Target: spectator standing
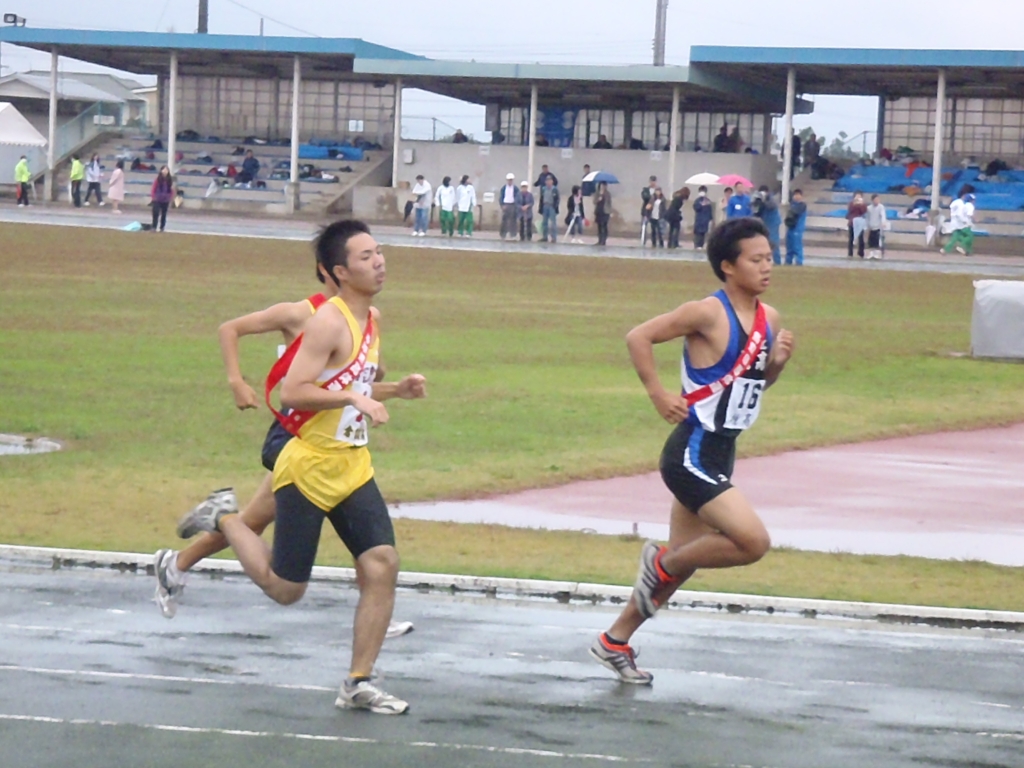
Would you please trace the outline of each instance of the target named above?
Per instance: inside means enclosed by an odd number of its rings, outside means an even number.
[[[690,195],[690,191],[688,187],[683,187],[674,193],[664,217],[669,227],[667,248],[680,248],[680,233],[684,223],[684,206]]]
[[[456,190],[451,185],[451,176],[445,176],[435,194],[434,204],[439,210],[439,218],[442,235],[450,237],[454,237],[455,227]]]
[[[477,205],[475,189],[469,182],[469,176],[464,174],[456,191],[457,206],[459,211],[458,220],[458,237],[473,237],[474,211]]]
[[[531,193],[528,181],[522,181],[517,214],[519,231],[519,237],[520,241],[532,241],[532,236],[534,231],[533,216],[533,207],[535,203],[535,196]]]
[[[769,233],[769,241],[772,252],[773,263],[777,265],[781,264],[780,239],[780,229],[782,222],[778,203],[766,185],[762,185],[758,191],[756,216],[761,219]]]
[[[642,189],[641,194],[642,205],[641,210],[642,234],[642,245],[646,240],[646,233],[650,210],[650,203],[657,188],[657,176],[650,176],[648,186]]]
[[[566,216],[567,232],[567,237],[571,237],[573,243],[582,243],[582,239],[579,237],[583,232],[585,218],[584,197],[580,185],[574,185],[571,190],[571,194],[567,201],[567,212]]]
[[[743,217],[747,217],[752,215],[752,203],[750,198],[746,193],[744,183],[736,183],[734,192],[728,201],[727,215],[727,219]]]
[[[730,153],[740,153],[744,144],[740,134],[738,125],[733,127],[733,129],[728,138],[726,151]]]
[[[707,186],[699,186],[697,197],[693,205],[694,213],[694,247],[698,250],[703,250],[706,236],[711,227],[714,215],[714,207],[707,194]]]
[[[786,241],[786,264],[803,266],[803,237],[806,224],[807,206],[803,199],[802,189],[795,189],[792,195],[792,200],[784,222],[787,228]]]
[[[242,169],[235,179],[236,184],[252,184],[257,180],[261,165],[259,161],[255,158],[252,150],[247,150],[242,163]]]
[[[664,217],[666,212],[666,201],[660,186],[655,190],[647,206],[648,214],[649,233],[652,247],[657,248],[663,248],[665,244],[664,239]]]
[[[85,177],[87,184],[87,191],[83,203],[86,207],[90,205],[90,198],[94,192],[99,206],[104,206],[101,184],[102,180],[102,165],[98,154],[93,154],[88,164],[85,169]]]
[[[81,190],[81,184],[85,177],[85,170],[84,165],[76,153],[72,158],[70,174],[71,196],[71,202],[76,207],[82,207]]]
[[[429,226],[429,218],[432,201],[432,186],[425,179],[423,175],[417,175],[415,185],[412,190],[414,216],[415,214],[413,236],[425,237]]]
[[[540,199],[539,204],[542,217],[542,236],[544,241],[557,242],[557,217],[560,206],[560,194],[553,174],[549,174],[545,180],[545,184],[541,189],[539,195]]]
[[[15,180],[17,187],[17,203],[19,207],[27,207],[29,204],[29,190],[31,179],[31,173],[26,155],[22,155],[15,167]]]
[[[168,210],[174,196],[174,184],[168,166],[164,165],[160,169],[151,189],[152,221],[152,232],[158,231],[163,232],[165,229]]]
[[[583,173],[581,181],[581,186],[582,194],[586,197],[591,197],[596,190],[596,186],[594,182],[585,180],[591,173],[591,168],[589,164],[585,164],[583,167]]]
[[[533,186],[537,187],[541,189],[544,187],[548,178],[553,179],[553,183],[557,187],[558,183],[558,179],[549,169],[549,165],[545,164],[541,166],[541,171]]]
[[[790,181],[794,178],[796,173],[800,166],[801,156],[801,140],[798,134],[794,132],[791,147],[791,162]]]
[[[500,231],[500,236],[503,240],[507,237],[515,238],[517,230],[517,222],[520,218],[519,214],[521,203],[522,193],[516,186],[514,182],[515,177],[513,173],[508,173],[506,177],[506,184],[502,188],[499,194],[499,202],[502,213],[502,219]]]
[[[728,151],[729,140],[728,125],[723,124],[720,129],[719,133],[715,137],[713,141],[713,147],[712,151],[715,153],[723,153]]]
[[[467,136],[463,133],[462,129],[456,129],[451,141],[456,144],[466,143],[469,141]]]
[[[854,252],[854,243],[856,239],[858,256],[863,259],[865,255],[865,243],[864,232],[866,228],[866,221],[867,207],[864,202],[863,192],[857,191],[849,204],[846,217],[848,222],[848,258],[853,258]]]
[[[867,259],[881,259],[881,253],[883,233],[887,223],[887,212],[885,206],[881,203],[879,195],[874,194],[871,199],[871,203],[868,207],[866,217],[868,232],[868,248]]]
[[[597,245],[603,246],[607,244],[608,232],[608,226],[612,209],[612,199],[609,191],[607,182],[602,181],[598,185],[597,191],[594,196],[594,213],[598,231],[598,240]]]
[[[108,197],[112,204],[112,212],[115,214],[121,214],[120,205],[124,200],[125,196],[125,184],[124,163],[124,159],[119,159],[116,164],[110,178],[108,189]]]
[[[725,187],[723,191],[723,196],[720,198],[717,209],[715,212],[715,224],[719,225],[725,222],[729,216],[729,202],[733,193],[733,187]]]
[[[950,219],[953,232],[949,241],[940,252],[947,254],[954,249],[962,255],[972,255],[973,249],[973,217],[975,210],[975,198],[974,194],[967,192],[950,204]]]
[[[605,134],[600,134],[597,142],[592,145],[592,148],[599,149],[613,149],[612,144],[608,140]]]

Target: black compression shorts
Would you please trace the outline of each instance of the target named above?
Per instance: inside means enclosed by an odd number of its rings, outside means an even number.
[[[684,423],[678,424],[668,439],[661,454],[660,469],[663,480],[678,501],[695,515],[705,505],[732,487],[731,479],[735,458],[735,438],[705,431],[702,427]]]
[[[273,472],[276,461],[279,455],[288,441],[292,439],[293,435],[284,428],[276,418],[268,431],[261,452],[261,460],[264,467],[269,471]]]
[[[273,571],[281,578],[291,582],[304,583],[308,581],[314,564],[325,513],[310,501],[293,485],[286,485],[275,492],[277,510],[271,566]],[[385,545],[395,547],[394,532],[386,504],[372,478],[325,515],[355,559],[374,547]]]

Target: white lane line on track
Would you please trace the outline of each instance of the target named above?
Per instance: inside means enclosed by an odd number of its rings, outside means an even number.
[[[75,670],[33,667],[14,665],[0,665],[0,672],[21,672],[25,673],[117,679],[148,680],[152,681],[220,685],[234,685],[257,686],[279,689],[334,693],[338,688],[312,685],[274,683],[244,680],[227,680],[178,676],[85,670]]]
[[[514,747],[503,747],[483,745],[419,741],[413,742],[390,742],[377,739],[328,735],[210,728],[157,724],[120,723],[113,721],[57,718],[40,716],[20,715],[0,713],[0,721],[30,722],[35,723],[122,728],[137,728],[160,731],[228,736],[311,740],[338,743],[366,744],[387,747],[397,747],[459,751],[475,751],[506,755],[529,756],[622,763],[652,763],[652,759],[585,753],[574,753]]]

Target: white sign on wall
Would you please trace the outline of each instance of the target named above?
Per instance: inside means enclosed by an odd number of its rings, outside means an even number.
[[[493,203],[495,200],[495,194],[492,192],[485,192],[483,195],[483,203]]]
[[[651,151],[650,156],[651,161],[660,162],[662,158],[662,152],[655,150],[656,151]]]
[[[490,145],[484,144],[479,145],[479,154],[482,156],[486,156],[490,154]]]
[[[561,159],[572,159],[573,155],[573,148],[562,148],[561,153]]]

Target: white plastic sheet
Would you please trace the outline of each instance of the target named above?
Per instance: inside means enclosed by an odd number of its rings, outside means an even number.
[[[974,282],[975,294],[972,317],[971,348],[973,357],[1024,360],[1024,281],[979,280]]]

